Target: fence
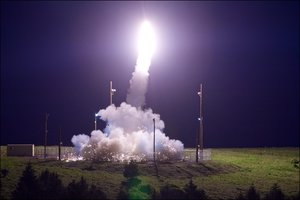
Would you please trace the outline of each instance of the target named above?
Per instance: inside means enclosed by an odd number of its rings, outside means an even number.
[[[185,148],[187,149],[184,149],[183,157],[183,161],[190,162],[196,162],[196,149],[191,149]],[[66,159],[72,157],[74,157],[75,154],[74,147],[62,146],[61,149],[61,159]],[[58,159],[58,152],[59,154],[58,146],[47,146],[46,150],[47,154],[47,158],[51,158]],[[199,161],[211,160],[211,149],[205,149],[201,152],[199,149]],[[44,146],[35,146],[34,149],[34,156],[38,158],[44,158]],[[1,146],[1,156],[6,156],[7,147],[5,146]]]
[[[47,146],[46,149],[46,157],[49,158],[53,158],[58,159],[59,155],[59,147],[57,146]],[[63,159],[69,157],[70,154],[74,154],[74,148],[72,147],[62,146],[61,149],[61,158]],[[35,157],[40,158],[44,158],[44,146],[39,146],[35,148]]]
[[[58,159],[59,153],[59,151],[58,146],[47,146],[46,148],[47,158],[53,158]],[[64,159],[69,157],[72,155],[74,155],[74,149],[73,147],[63,146],[61,148],[61,158]],[[44,146],[34,146],[34,157],[40,158],[44,158]],[[6,150],[8,150],[9,145],[7,146],[1,146],[1,157],[8,156],[10,156],[10,153]]]
[[[189,162],[196,162],[196,149],[185,149],[184,152],[184,156],[183,160]],[[199,150],[198,158],[200,160],[198,161],[211,160],[211,149],[204,149],[203,151]]]

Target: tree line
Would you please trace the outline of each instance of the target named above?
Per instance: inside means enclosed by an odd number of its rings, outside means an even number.
[[[51,172],[47,169],[41,172],[39,176],[35,176],[35,172],[30,163],[28,163],[21,176],[17,184],[15,189],[12,193],[12,199],[89,199],[108,199],[106,195],[102,190],[102,189],[94,185],[89,185],[83,177],[78,181],[73,180],[65,187],[57,174],[58,173]],[[116,199],[188,199],[209,200],[211,199],[204,190],[197,187],[191,180],[185,185],[183,189],[179,188],[175,185],[167,184],[162,187],[157,191],[148,184],[144,184],[138,177],[139,173],[137,162],[132,161],[124,167],[123,176],[127,179],[121,182],[119,192]],[[265,196],[261,196],[253,184],[252,184],[245,193],[241,193],[235,197],[235,200],[299,200],[299,193],[295,196],[291,197],[287,197],[276,183],[271,187],[269,192]],[[0,199],[4,199],[0,194]]]

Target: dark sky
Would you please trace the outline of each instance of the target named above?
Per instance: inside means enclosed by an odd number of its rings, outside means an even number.
[[[50,112],[48,124],[49,130],[48,139],[50,144],[56,144],[59,130],[61,126],[64,145],[71,145],[71,137],[75,134],[90,134],[94,126],[94,113],[109,104],[108,88],[110,79],[117,90],[113,100],[117,106],[125,99],[137,57],[136,42],[138,29],[145,17],[154,25],[158,44],[150,69],[150,76],[146,101],[147,107],[160,114],[166,125],[165,133],[172,138],[179,139],[188,147],[194,146],[198,124],[199,99],[197,92],[200,82],[204,85],[204,147],[211,147],[299,146],[299,5],[297,1],[279,2],[145,2],[76,2],[1,2],[1,144],[14,143],[33,143],[37,145],[43,144],[45,112]],[[104,123],[99,122],[99,126],[104,128]]]

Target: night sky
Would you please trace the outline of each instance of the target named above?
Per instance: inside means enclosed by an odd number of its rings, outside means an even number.
[[[135,66],[137,55],[137,33],[141,23],[146,18],[153,24],[158,42],[157,50],[153,56],[146,100],[146,108],[152,108],[155,113],[159,113],[166,126],[165,131],[170,138],[181,140],[187,148],[194,146],[199,123],[197,119],[199,111],[199,84],[203,82],[204,92],[204,146],[208,148],[213,147],[253,147],[276,146],[299,146],[299,5],[297,1],[279,2],[146,2],[1,2],[1,144],[14,143],[31,143],[41,146],[44,142],[45,111],[50,113],[48,124],[48,143],[53,145],[58,143],[57,138],[61,127],[63,145],[71,145],[71,137],[76,134],[90,134],[94,127],[94,113],[109,105],[109,80],[113,80],[113,87],[117,89],[112,101],[117,105],[125,101],[130,79]],[[98,120],[99,129],[103,129],[106,125]]]

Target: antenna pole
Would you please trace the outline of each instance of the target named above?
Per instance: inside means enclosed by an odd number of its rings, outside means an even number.
[[[112,81],[110,81],[109,95],[110,97],[110,105],[112,105],[112,97],[116,91],[116,89],[113,89],[112,85]]]
[[[109,91],[110,101],[109,105],[112,105],[112,94],[113,96],[112,89],[112,81],[110,81],[110,86]]]
[[[197,93],[199,96],[199,119],[198,117],[199,123],[199,130],[197,139],[196,156],[196,162],[200,161],[199,160],[199,148],[200,150],[200,160],[203,160],[203,127],[203,86],[204,85],[200,84],[199,92]]]
[[[153,154],[154,164],[156,162],[155,153],[155,120],[153,117],[153,123],[154,127],[153,132]]]
[[[155,124],[155,118],[153,118],[153,123],[154,127],[153,134],[153,155],[155,170],[157,178],[158,176],[158,170],[156,162],[156,157],[155,153],[156,155],[155,144],[155,127],[156,129]]]
[[[97,130],[97,116],[98,116],[96,112],[95,115],[95,121],[94,122],[95,126],[94,130]]]
[[[48,119],[49,115],[46,111],[45,120],[45,129],[44,144],[44,159],[46,159],[47,155],[46,146],[47,148],[47,140],[48,126],[47,128],[48,124]]]
[[[59,150],[58,148],[59,152],[59,161],[61,161],[61,143],[62,145],[61,138],[61,129],[60,127],[59,136]]]
[[[204,85],[200,84],[200,150],[203,150],[204,146],[203,145],[203,86]]]

